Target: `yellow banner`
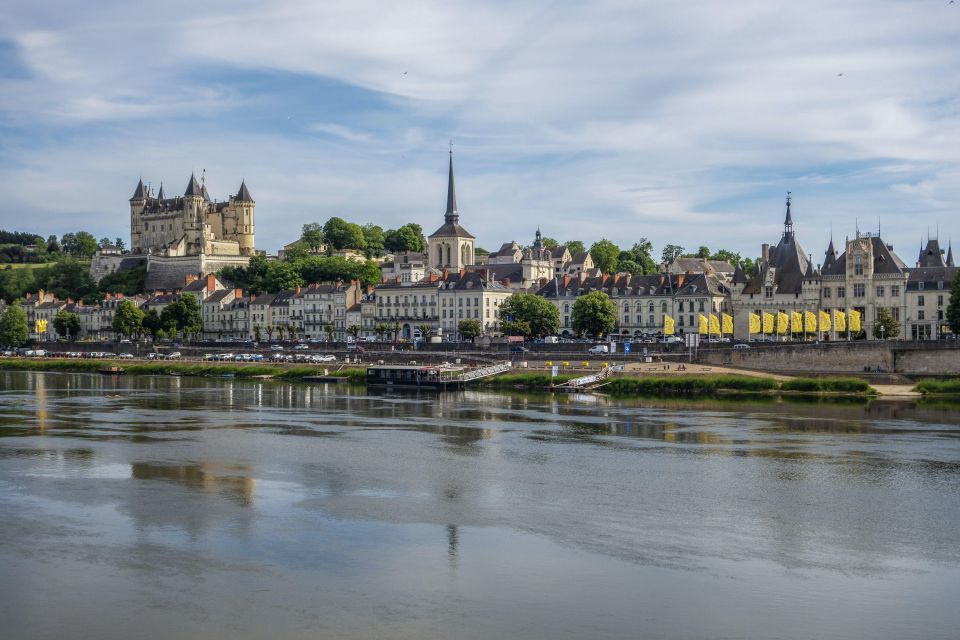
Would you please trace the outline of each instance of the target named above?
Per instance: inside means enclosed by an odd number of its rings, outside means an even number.
[[[759,315],[752,313],[750,313],[748,317],[748,331],[750,334],[757,333],[761,333],[761,319]]]
[[[861,321],[861,312],[854,310],[850,310],[848,313],[848,321],[849,331],[854,332],[858,332],[862,330]]]
[[[816,317],[814,313],[807,310],[804,314],[804,331],[810,333],[815,333],[817,330],[817,321]]]
[[[37,319],[35,322],[35,333],[45,333],[47,330],[48,320],[44,319]]]
[[[708,323],[707,319],[704,315],[700,314],[698,320],[699,325],[698,330],[699,334],[704,335],[708,334]]]
[[[772,334],[774,331],[774,322],[775,320],[773,314],[763,312],[762,316],[763,334]]]
[[[845,332],[847,329],[846,314],[842,311],[838,310],[834,310],[833,315],[833,321],[834,327],[837,332]]]
[[[791,329],[790,329],[792,333],[801,333],[804,331],[803,324],[803,318],[802,313],[794,311],[791,314]]]
[[[821,310],[819,313],[819,324],[818,328],[820,332],[829,332],[831,328],[831,322],[830,315],[826,312]]]
[[[713,334],[719,336],[721,335],[721,331],[720,320],[716,314],[711,314],[709,318],[709,324],[710,334]]]
[[[721,318],[722,324],[722,333],[726,335],[732,335],[734,332],[733,316],[726,314],[722,314]]]
[[[664,314],[663,323],[663,331],[664,335],[673,335],[674,333],[675,322],[673,318]]]
[[[776,318],[776,332],[782,335],[787,333],[789,329],[789,317],[786,313],[778,312]]]

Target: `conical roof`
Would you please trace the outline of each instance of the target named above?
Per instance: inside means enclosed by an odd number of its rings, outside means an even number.
[[[245,183],[244,179],[241,184],[240,188],[237,194],[234,199],[238,201],[250,202],[254,201]]]
[[[734,274],[732,280],[732,284],[744,284],[749,281],[741,265],[737,263]]]
[[[830,267],[832,267],[836,261],[837,257],[837,253],[834,246],[832,235],[827,249],[825,253],[825,259],[823,264],[822,269],[825,273]]]
[[[951,267],[955,267],[952,251],[952,243],[948,244],[948,249],[946,261],[946,266]]]
[[[445,222],[456,224],[458,221],[458,213],[456,199],[454,175],[452,161],[452,152],[451,150],[449,162],[448,185],[448,190],[447,205],[445,215]]]
[[[190,181],[184,193],[184,196],[192,196],[203,197],[202,189],[194,174],[192,172]]]
[[[160,187],[157,197],[160,201],[161,200],[165,199],[165,193],[164,191],[162,181]]]
[[[133,195],[131,199],[142,199],[146,197],[146,190],[141,177],[141,179],[138,182],[137,186]]]

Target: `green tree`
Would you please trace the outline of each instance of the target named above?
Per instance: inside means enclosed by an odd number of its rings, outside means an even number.
[[[894,318],[889,308],[879,307],[877,310],[877,317],[873,329],[873,333],[874,337],[879,339],[884,338],[895,338],[899,336],[901,324]]]
[[[350,249],[361,250],[365,249],[365,240],[363,230],[358,224],[348,222],[338,217],[331,217],[325,224],[323,228],[324,235],[330,247],[336,250]]]
[[[80,231],[75,234],[75,256],[82,258],[89,258],[99,249],[97,241],[94,236],[87,232],[83,231]]]
[[[278,340],[283,341],[284,339],[285,331],[286,327],[282,324],[279,324],[275,327],[278,334]]]
[[[709,259],[711,252],[707,246],[700,246],[695,256],[704,259]]]
[[[671,244],[667,244],[663,249],[661,256],[661,262],[668,263],[684,254],[684,249],[682,246]]]
[[[384,234],[383,230],[379,225],[372,224],[367,224],[362,227],[365,243],[366,255],[369,257],[374,256],[378,257],[382,255],[384,251]]]
[[[618,263],[617,272],[634,274],[635,275],[639,275],[643,274],[643,267],[631,259],[621,259]]]
[[[604,273],[611,273],[616,272],[620,250],[614,243],[604,238],[595,243],[591,246],[590,251],[594,264],[598,268]]]
[[[473,341],[482,334],[482,327],[479,319],[463,319],[458,324],[458,330],[462,338]]]
[[[153,341],[156,341],[163,326],[160,315],[156,310],[150,309],[145,313],[141,322],[141,328],[150,335]]]
[[[501,322],[509,334],[513,330],[520,330],[524,328],[522,323],[526,323],[527,333],[516,333],[512,335],[528,335],[534,337],[542,337],[556,333],[560,327],[560,317],[558,308],[542,297],[528,293],[519,293],[512,296],[502,303],[500,307],[500,314]]]
[[[361,327],[356,324],[352,324],[347,327],[347,334],[350,336],[356,341],[359,336],[361,332]]]
[[[657,268],[656,262],[653,258],[653,245],[647,238],[643,237],[636,243],[632,246],[629,252],[632,256],[632,260],[641,266],[643,274],[648,274],[656,272]]]
[[[185,336],[198,335],[203,333],[203,323],[199,303],[193,294],[184,294],[176,301],[166,306],[161,313],[161,321],[164,327],[168,332]]]
[[[430,338],[431,334],[431,329],[430,325],[426,324],[421,324],[417,326],[418,331],[420,332],[421,338],[424,342],[428,342]]]
[[[381,342],[386,334],[387,335],[390,329],[386,323],[379,323],[374,326],[374,331],[378,338]]]
[[[500,329],[509,336],[518,336],[531,337],[531,327],[530,323],[525,321],[505,320],[500,322]]]
[[[616,322],[616,304],[611,301],[606,293],[599,291],[593,291],[577,298],[572,308],[572,327],[577,334],[588,334],[597,338],[601,338],[612,331]]]
[[[401,330],[401,326],[398,321],[394,321],[390,326],[389,329],[392,336],[392,341],[396,342],[399,334]]]
[[[295,264],[284,262],[270,262],[267,266],[266,273],[261,282],[268,292],[276,292],[293,289],[304,284],[304,280],[300,271]]]
[[[333,342],[334,332],[335,332],[335,328],[333,324],[325,324],[324,327],[324,331],[326,335],[327,342]]]
[[[144,314],[132,300],[122,300],[118,306],[112,324],[112,328],[117,334],[129,337],[134,335],[141,331]]]
[[[423,233],[422,227],[418,224],[408,223],[395,230],[388,230],[384,235],[384,246],[386,250],[395,253],[408,251],[415,252],[424,252],[426,248],[426,243]]]
[[[272,341],[275,329],[273,325],[268,325],[264,328],[268,336],[268,341]]]
[[[308,223],[303,225],[301,240],[314,252],[318,252],[324,241],[323,227],[318,223]]]
[[[108,237],[104,237],[99,240],[98,244],[98,248],[104,248],[111,245],[111,241]]]
[[[79,334],[81,326],[79,316],[73,312],[69,312],[65,310],[61,310],[55,316],[53,321],[54,327],[58,335],[68,337],[73,340]]]
[[[559,244],[557,240],[551,237],[542,237],[541,240],[542,244],[545,249],[553,249],[559,246]]]
[[[14,347],[19,347],[26,343],[29,336],[29,329],[26,312],[21,306],[19,300],[14,300],[12,304],[8,306],[0,316],[0,345]]]
[[[578,240],[572,240],[566,242],[566,246],[570,253],[572,257],[579,253],[583,253],[586,251],[585,246],[583,242]]]
[[[114,245],[121,251],[125,250],[125,244],[124,240],[120,237],[116,237],[114,241]]]
[[[958,270],[954,277],[950,293],[950,297],[945,316],[951,330],[955,334],[960,334],[960,270]]]
[[[254,337],[255,342],[259,343],[261,341],[262,335],[261,327],[258,325],[254,325],[253,329]]]
[[[725,261],[735,267],[741,264],[742,259],[739,253],[736,253],[725,249],[721,249],[712,254],[709,258],[710,260]]]

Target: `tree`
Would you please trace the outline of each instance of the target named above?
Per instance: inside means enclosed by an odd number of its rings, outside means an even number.
[[[873,329],[873,334],[875,338],[882,339],[899,337],[900,331],[900,322],[894,318],[889,308],[881,307],[877,309],[877,317]]]
[[[590,251],[594,264],[598,268],[604,273],[612,273],[616,271],[620,252],[619,248],[612,242],[604,238],[592,245]]]
[[[384,246],[386,250],[395,253],[410,251],[415,252],[423,252],[426,248],[426,242],[423,236],[423,231],[421,226],[417,224],[408,223],[395,230],[388,230],[384,235]]]
[[[253,329],[254,337],[255,342],[260,343],[262,336],[262,331],[260,325],[254,325]]]
[[[681,256],[684,254],[684,249],[682,246],[671,244],[667,244],[663,249],[661,257],[663,263],[668,263]]]
[[[499,314],[503,325],[508,333],[526,328],[526,333],[517,333],[513,335],[526,335],[534,337],[541,337],[555,333],[560,329],[559,309],[541,296],[528,293],[518,293],[509,298],[501,304]]]
[[[82,258],[89,258],[97,251],[98,247],[97,240],[89,233],[84,231],[80,231],[75,234],[75,256]]]
[[[473,340],[482,334],[482,327],[480,321],[477,319],[463,319],[458,324],[458,330],[462,339]]]
[[[268,336],[268,341],[272,341],[273,337],[274,330],[275,330],[273,325],[267,325],[265,329]]]
[[[389,326],[385,323],[379,323],[374,326],[374,331],[380,341],[382,341],[384,336],[389,332]]]
[[[132,336],[141,331],[144,314],[132,300],[122,300],[118,306],[112,323],[112,327],[116,333],[128,337]],[[164,315],[170,307],[164,308]]]
[[[559,246],[559,244],[557,240],[551,237],[541,237],[541,243],[545,249],[553,249]]]
[[[299,329],[295,324],[287,324],[287,330],[290,340],[295,340]]]
[[[572,240],[566,242],[566,246],[572,256],[585,252],[585,246],[583,242],[578,240]]]
[[[334,332],[335,332],[335,328],[333,324],[325,324],[324,327],[324,331],[326,335],[327,342],[333,342]]]
[[[282,341],[284,340],[285,330],[285,325],[279,324],[274,328],[276,328],[278,335],[278,340]]]
[[[19,300],[14,300],[12,304],[6,308],[4,312],[0,315],[0,345],[14,347],[22,346],[27,340],[29,336],[29,329],[26,312],[20,305]]]
[[[599,291],[593,291],[577,298],[572,308],[572,327],[577,334],[589,334],[597,338],[601,338],[612,331],[616,322],[616,304],[611,301],[606,293]]]
[[[427,324],[419,324],[417,328],[421,336],[421,340],[425,341],[425,342],[429,341],[431,333],[431,327]]]
[[[141,322],[141,326],[143,330],[150,334],[151,338],[156,341],[163,326],[159,313],[156,310],[152,309],[146,312]]]
[[[59,336],[66,336],[73,340],[79,333],[81,327],[79,317],[76,313],[61,310],[54,316],[54,328]]]
[[[325,224],[323,228],[324,235],[329,245],[335,250],[352,249],[361,250],[365,249],[365,240],[363,230],[360,226],[354,223],[350,223],[338,217],[331,217]]]
[[[361,332],[361,328],[358,324],[353,324],[347,327],[347,334],[353,338],[355,342],[359,336]]]
[[[711,252],[707,246],[700,246],[695,256],[704,259],[709,259]]]
[[[98,244],[98,248],[104,248],[111,245],[110,239],[108,237],[104,237],[99,240]]]
[[[531,336],[531,327],[529,322],[523,321],[517,321],[505,320],[500,323],[501,330],[508,335],[513,336],[522,336],[527,337]]]
[[[58,253],[61,251],[61,247],[57,239],[57,235],[50,235],[47,240],[47,252],[51,254]]]
[[[652,244],[648,239],[644,237],[634,244],[629,251],[631,255],[631,260],[640,265],[643,274],[648,274],[656,272],[657,266],[652,256],[653,252],[653,248]]]
[[[383,254],[384,248],[384,235],[383,230],[379,225],[372,224],[367,224],[362,227],[366,248],[366,254],[368,257],[375,256],[379,257]]]
[[[319,223],[308,223],[303,225],[301,240],[314,252],[318,252],[324,241],[323,228]]]
[[[396,343],[398,335],[400,333],[401,327],[400,323],[398,321],[394,321],[390,326],[390,332],[392,335],[392,341]]]
[[[742,260],[740,254],[724,249],[722,249],[717,251],[709,257],[710,260],[725,261],[735,267],[739,265]]]
[[[639,275],[643,274],[643,267],[631,259],[627,259],[618,261],[617,272],[634,274],[635,275]]]
[[[202,334],[203,330],[203,322],[199,304],[196,297],[191,294],[184,294],[176,301],[166,306],[161,313],[161,321],[165,329],[170,333],[175,334],[179,333],[185,336]]]
[[[115,237],[114,244],[119,250],[123,251],[125,248],[125,243],[123,239],[119,237]]]
[[[960,334],[960,271],[957,271],[954,277],[950,293],[950,297],[945,316],[951,330],[955,334]]]

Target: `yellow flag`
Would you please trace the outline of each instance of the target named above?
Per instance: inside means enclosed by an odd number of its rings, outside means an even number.
[[[820,332],[829,332],[831,327],[831,322],[830,315],[826,312],[821,310],[819,313],[819,326],[818,328]]]
[[[664,335],[674,335],[674,330],[675,322],[673,318],[665,314],[663,320],[664,325],[663,330]]]
[[[814,313],[810,311],[806,311],[804,314],[804,331],[808,333],[815,333],[817,330],[817,321],[816,317]]]
[[[763,312],[762,316],[763,334],[772,334],[774,331],[774,318],[773,314]]]
[[[721,335],[721,331],[720,320],[716,314],[710,314],[709,321],[710,334],[713,334],[718,336]]]
[[[35,322],[35,332],[38,333],[42,332],[41,325],[42,327],[42,320],[38,319]]]
[[[748,325],[748,330],[750,334],[757,333],[761,333],[761,319],[759,315],[752,313],[750,313],[748,317],[749,327]]]
[[[792,333],[803,333],[803,317],[800,312],[792,311],[791,314],[791,329],[790,329]]]
[[[847,329],[846,314],[842,311],[838,310],[834,310],[833,315],[833,319],[834,327],[837,332],[845,332]]]
[[[708,334],[708,321],[704,315],[700,314],[698,318],[699,327],[698,328],[698,332],[702,335]]]
[[[787,333],[789,329],[789,317],[786,313],[782,312],[778,312],[776,318],[776,332],[782,335]]]
[[[849,331],[854,332],[858,332],[862,329],[861,322],[861,312],[854,310],[850,310],[848,313],[848,321]]]
[[[733,316],[726,314],[722,314],[722,333],[726,335],[731,335],[734,333]]]

